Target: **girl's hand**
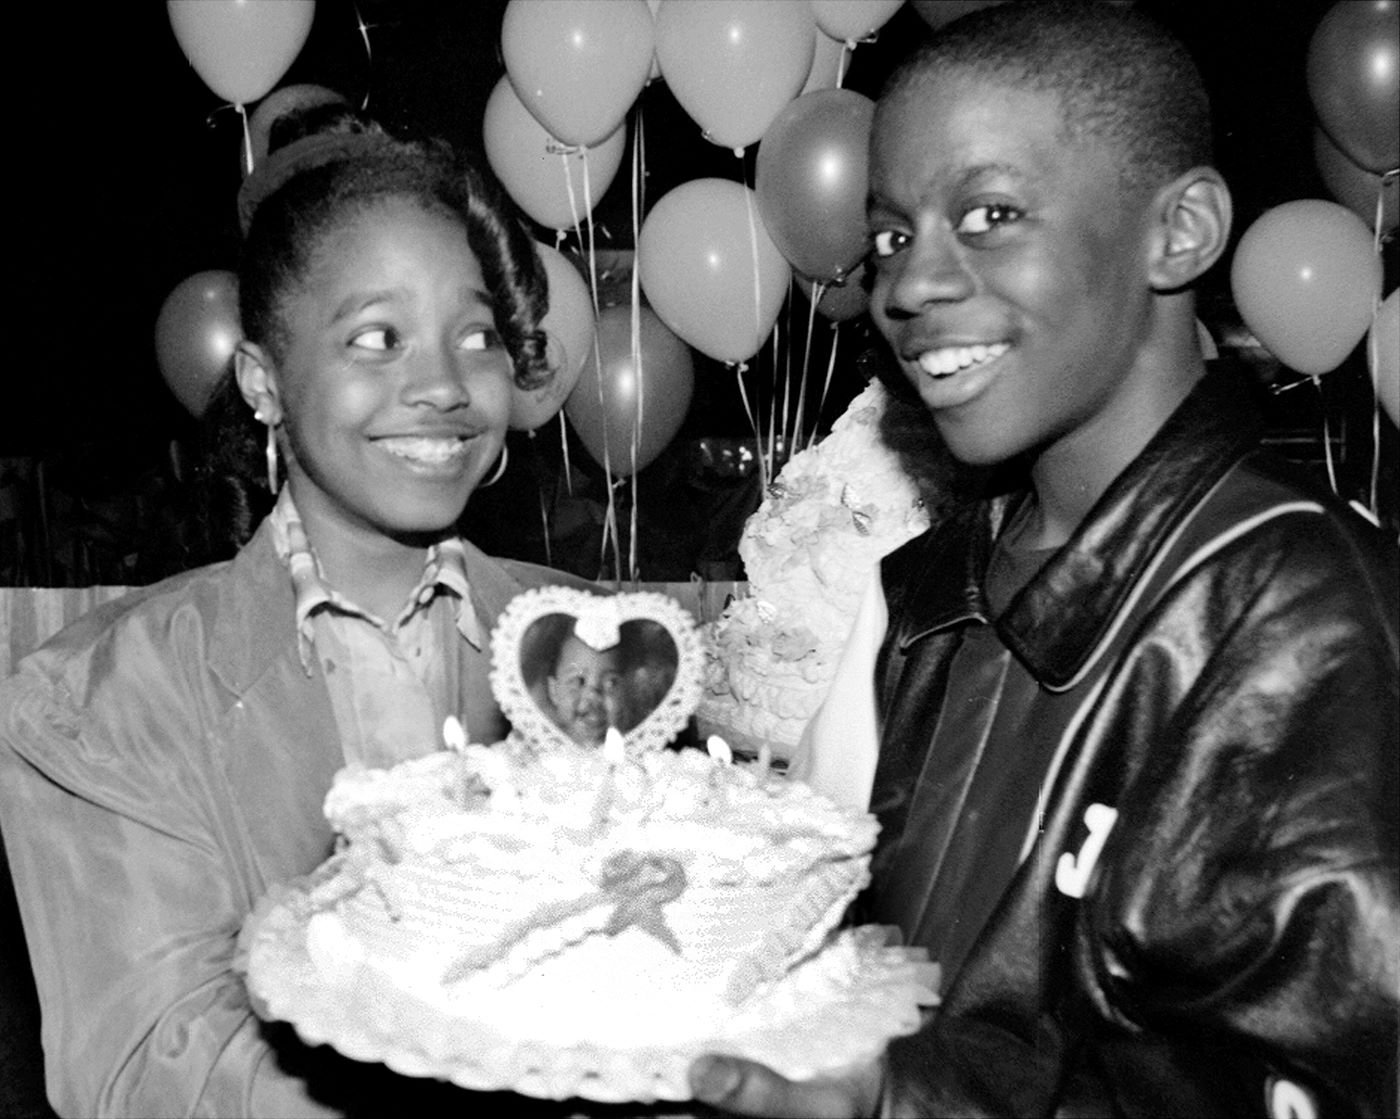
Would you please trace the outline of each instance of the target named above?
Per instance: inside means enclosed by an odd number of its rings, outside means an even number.
[[[858,1119],[877,1114],[883,1077],[883,1061],[877,1061],[851,1069],[841,1074],[804,1081],[790,1081],[763,1065],[735,1057],[706,1054],[692,1064],[689,1074],[691,1089],[696,1099],[739,1115],[771,1117],[775,1119]]]

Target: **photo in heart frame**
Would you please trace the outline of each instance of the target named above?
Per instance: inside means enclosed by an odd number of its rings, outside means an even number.
[[[624,750],[633,753],[665,748],[685,729],[699,701],[704,657],[698,627],[689,613],[667,595],[649,592],[602,594],[562,587],[544,587],[516,596],[501,615],[493,632],[491,685],[497,702],[519,735],[536,744],[603,746],[610,729],[620,735]]]

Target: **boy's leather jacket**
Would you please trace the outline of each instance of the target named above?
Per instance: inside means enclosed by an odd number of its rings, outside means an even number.
[[[1037,678],[1058,752],[1042,794],[1038,836],[923,1031],[890,1046],[884,1110],[892,1115],[1395,1116],[1400,903],[1397,899],[1397,818],[1400,814],[1396,564],[1394,546],[1355,515],[1288,476],[1287,468],[1260,450],[1249,411],[1223,373],[1205,379],[996,624],[1000,638]],[[905,546],[882,567],[891,620],[876,673],[884,732],[872,803],[884,826],[866,918],[906,913],[908,892],[929,889],[927,871],[890,872],[960,633],[988,622],[980,585],[999,508],[991,502]]]

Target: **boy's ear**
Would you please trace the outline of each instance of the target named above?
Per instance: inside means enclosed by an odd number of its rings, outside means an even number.
[[[234,372],[241,394],[247,403],[264,422],[274,426],[281,421],[282,411],[275,367],[266,351],[258,344],[243,340],[237,344],[234,354]]]
[[[1177,177],[1158,191],[1154,201],[1155,235],[1150,264],[1150,281],[1155,291],[1166,292],[1181,289],[1203,274],[1219,259],[1227,244],[1232,218],[1232,199],[1228,188],[1220,174],[1211,167],[1197,167]]]

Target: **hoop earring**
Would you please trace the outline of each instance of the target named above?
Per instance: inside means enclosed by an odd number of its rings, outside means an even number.
[[[497,467],[489,479],[482,483],[478,488],[486,488],[491,486],[498,482],[504,474],[507,468],[509,455],[507,445],[503,443],[500,456]]]
[[[276,495],[278,491],[279,471],[278,452],[274,427],[270,422],[267,426],[267,437],[265,451],[268,489],[271,494]]]

